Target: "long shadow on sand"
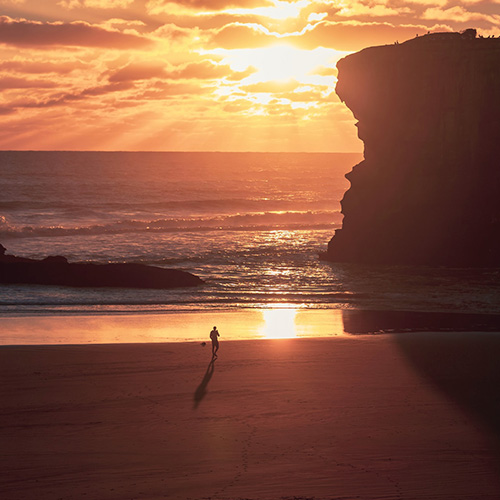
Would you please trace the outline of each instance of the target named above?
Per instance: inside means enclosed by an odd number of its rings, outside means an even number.
[[[500,315],[484,314],[443,313],[399,311],[353,311],[343,312],[344,331],[351,334],[388,333],[396,333],[393,338],[398,347],[409,362],[421,375],[477,422],[492,436],[492,448],[496,450],[500,466],[500,332]]]
[[[483,426],[493,437],[492,447],[496,447],[496,454],[500,459],[500,334],[475,332],[466,333],[448,332],[397,334],[396,339],[397,344],[406,357],[419,372],[449,398],[461,407],[463,411]]]
[[[205,396],[207,392],[207,387],[212,377],[214,372],[215,364],[216,357],[212,357],[212,359],[209,364],[202,380],[200,384],[197,388],[194,394],[194,409],[196,409],[202,400]]]

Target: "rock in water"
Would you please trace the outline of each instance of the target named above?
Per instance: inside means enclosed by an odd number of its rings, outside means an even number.
[[[400,44],[368,48],[342,59],[338,64],[337,94],[352,111],[357,121],[359,138],[364,142],[364,160],[346,175],[351,184],[342,201],[343,225],[334,235],[322,256],[325,260],[393,264],[415,264],[457,266],[498,266],[500,260],[500,38],[478,38],[474,29],[460,33],[438,33],[416,38]]]
[[[4,251],[0,255],[0,283],[7,284],[30,284],[84,287],[113,287],[162,289],[195,286],[205,283],[199,277],[184,271],[173,269],[167,269],[132,263],[101,264],[91,263],[69,263],[65,257],[59,256],[51,256],[41,260],[36,260],[7,255]]]

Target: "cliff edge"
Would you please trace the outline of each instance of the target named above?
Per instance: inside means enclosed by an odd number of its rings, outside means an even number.
[[[364,160],[346,175],[351,184],[342,201],[343,225],[334,235],[321,258],[325,260],[391,264],[415,264],[457,266],[500,266],[500,83],[500,38],[478,38],[474,29],[461,33],[438,33],[416,38],[400,44],[368,48],[342,59],[338,64],[337,94],[352,111],[357,121],[359,138],[364,142]]]

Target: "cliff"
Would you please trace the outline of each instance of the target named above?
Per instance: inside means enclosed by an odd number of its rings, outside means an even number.
[[[401,44],[368,48],[339,61],[336,92],[357,118],[358,136],[364,143],[364,160],[346,175],[351,184],[342,201],[343,225],[334,235],[322,257],[326,260],[392,264],[416,264],[458,266],[500,266],[500,39],[476,37],[475,29],[461,33],[438,33],[416,38]]]
[[[173,269],[167,269],[132,263],[101,264],[91,263],[69,263],[65,257],[59,256],[54,256],[41,260],[28,259],[5,254],[5,248],[0,244],[0,284],[27,284],[50,285],[80,287],[115,287],[165,289],[180,287],[196,286],[205,283],[199,277],[184,271]]]

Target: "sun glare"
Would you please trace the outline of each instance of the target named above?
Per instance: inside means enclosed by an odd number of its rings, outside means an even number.
[[[269,339],[292,338],[297,337],[296,325],[295,322],[297,311],[297,309],[279,308],[281,309],[270,309],[262,311],[264,324],[263,325],[258,332],[261,337]]]
[[[229,65],[233,71],[242,72],[253,66],[257,71],[244,79],[241,83],[248,84],[270,81],[282,81],[295,80],[301,83],[315,82],[319,75],[313,75],[314,71],[321,67],[334,67],[339,59],[348,53],[320,47],[313,50],[303,50],[287,44],[279,44],[267,47],[248,49],[215,49],[207,52],[223,57],[221,63]]]

